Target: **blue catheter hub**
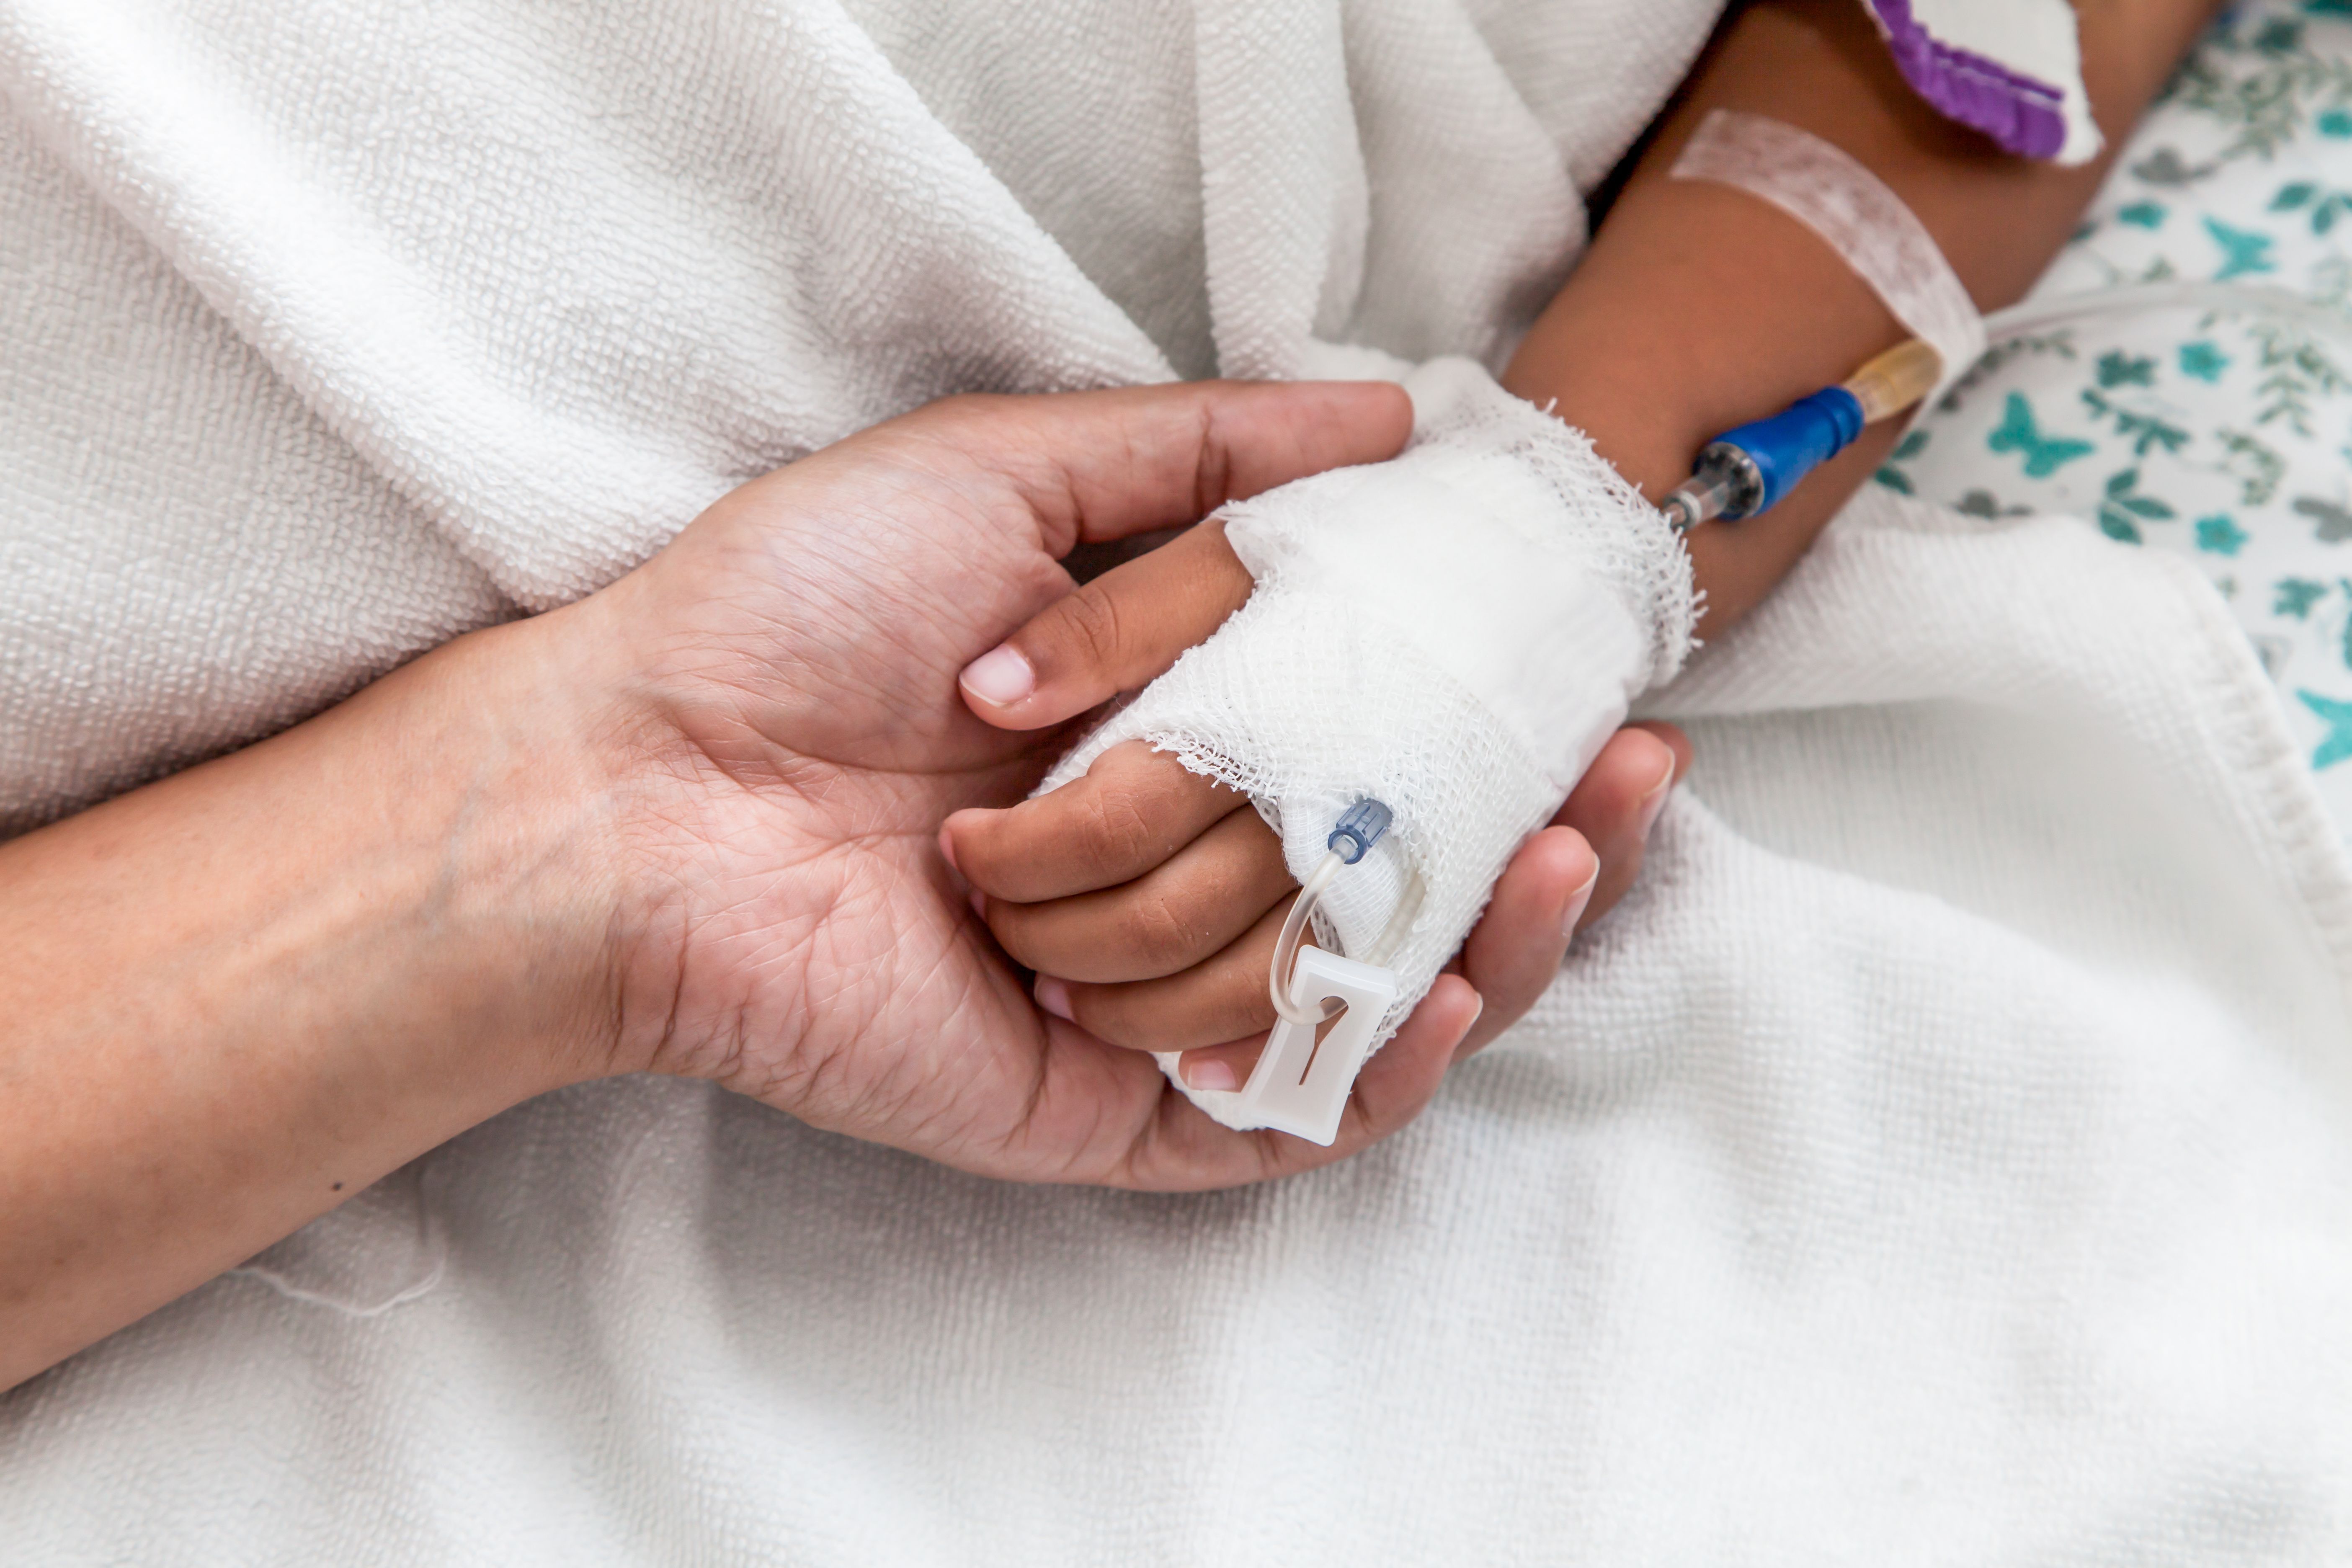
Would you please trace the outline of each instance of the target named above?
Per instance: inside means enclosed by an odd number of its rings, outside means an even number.
[[[1703,453],[1702,467],[1717,447],[1731,447],[1745,456],[1754,473],[1753,497],[1737,511],[1727,509],[1722,515],[1727,520],[1752,515],[1769,509],[1786,496],[1808,473],[1851,444],[1864,427],[1864,412],[1859,399],[1842,386],[1832,386],[1809,395],[1774,416],[1738,427],[1721,436]]]
[[[1670,527],[1680,533],[1714,518],[1731,522],[1756,515],[1777,504],[1812,470],[1854,441],[1866,426],[1913,405],[1933,390],[1943,369],[1940,350],[1915,337],[1873,358],[1841,384],[1818,391],[1769,417],[1723,433],[1703,449],[1689,477],[1660,500],[1660,510]]]

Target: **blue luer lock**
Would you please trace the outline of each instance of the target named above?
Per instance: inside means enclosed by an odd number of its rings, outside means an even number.
[[[1339,855],[1344,864],[1352,865],[1360,861],[1385,832],[1392,820],[1391,811],[1381,801],[1369,797],[1358,802],[1343,813],[1327,840],[1327,849]]]
[[[1737,514],[1726,510],[1725,519],[1755,515],[1774,506],[1811,471],[1853,442],[1864,426],[1860,400],[1842,386],[1832,386],[1800,400],[1780,413],[1723,434],[1702,455],[1702,467],[1717,447],[1731,447],[1748,458],[1761,484],[1760,496]]]

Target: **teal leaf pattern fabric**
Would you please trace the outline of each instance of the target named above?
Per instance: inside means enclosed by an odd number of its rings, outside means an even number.
[[[2340,826],[2352,837],[2352,0],[2261,0],[2234,8],[2213,26],[2147,118],[2074,237],[2036,290],[2038,300],[2170,282],[2237,281],[2297,293],[2343,321],[2287,316],[2263,306],[2167,305],[2088,316],[2051,331],[1999,341],[1905,437],[1882,467],[1876,481],[1996,525],[2032,512],[2071,514],[2124,547],[2173,550],[2197,564],[2223,595],[2273,680]]]

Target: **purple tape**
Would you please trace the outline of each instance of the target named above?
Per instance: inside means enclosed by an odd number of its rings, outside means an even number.
[[[2031,157],[2046,159],[2057,154],[2066,139],[2061,89],[2019,73],[1978,54],[1950,47],[1935,37],[1912,15],[1910,0],[1866,0],[1885,30],[1897,68],[1915,89],[1947,117],[1987,134],[2006,150]]]

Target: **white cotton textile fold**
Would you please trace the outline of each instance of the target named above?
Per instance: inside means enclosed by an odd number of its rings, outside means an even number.
[[[1327,892],[1321,908],[1339,952],[1361,956],[1387,930],[1416,873],[1424,897],[1392,959],[1401,991],[1374,1043],[1391,1035],[1458,947],[1510,856],[1555,810],[1639,693],[1678,670],[1690,640],[1693,612],[1688,559],[1664,521],[1573,429],[1500,389],[1475,363],[1435,360],[1405,379],[1417,413],[1412,442],[1399,458],[1310,478],[1223,510],[1227,537],[1257,584],[1248,605],[1087,737],[1039,786],[1049,791],[1078,776],[1109,746],[1139,738],[1252,797],[1282,834],[1287,864],[1302,882],[1322,858],[1330,826],[1354,801],[1377,797],[1396,814],[1391,833]],[[1185,1089],[1213,1115],[1239,1126],[1238,1094]]]
[[[957,0],[691,0],[649,7],[262,0],[0,0],[0,268],[13,334],[0,362],[0,831],[34,824],[307,715],[396,661],[500,615],[563,603],[612,580],[736,483],[947,393],[1069,389],[1211,374],[1298,376],[1328,353],[1496,357],[1549,298],[1582,242],[1581,199],[1664,100],[1708,32],[1715,0],[1528,10],[1416,0],[1292,5],[1069,0],[989,7]]]
[[[348,7],[332,19],[280,9],[18,0],[0,8],[0,86],[36,135],[166,255],[341,438],[519,603],[534,610],[570,602],[636,564],[731,485],[928,398],[966,390],[1036,391],[1171,379],[1165,357],[1083,275],[835,5],[798,4],[718,18],[625,8],[572,15],[484,7],[425,17]],[[726,110],[719,122],[638,121],[628,106],[666,81],[688,81]],[[400,70],[318,68],[340,47],[347,62],[388,53],[436,79],[428,90]],[[812,104],[856,104],[856,114],[807,112]]]

